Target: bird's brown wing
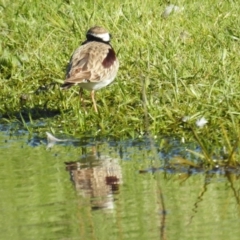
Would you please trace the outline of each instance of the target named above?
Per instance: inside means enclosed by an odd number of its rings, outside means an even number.
[[[64,84],[70,83],[75,84],[86,82],[97,82],[101,80],[102,76],[107,69],[103,64],[104,61],[108,55],[109,49],[111,49],[111,47],[105,44],[97,44],[89,43],[79,47],[73,54],[68,67],[67,72],[66,78]]]

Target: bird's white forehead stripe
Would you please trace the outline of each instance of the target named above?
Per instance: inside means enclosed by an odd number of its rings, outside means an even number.
[[[101,40],[108,42],[106,41],[110,41],[110,37],[109,33],[97,34],[92,33],[90,34],[98,38],[103,39]]]

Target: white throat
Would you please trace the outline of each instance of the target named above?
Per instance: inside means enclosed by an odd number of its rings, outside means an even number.
[[[97,34],[91,33],[92,36],[102,39],[104,42],[109,42],[110,41],[110,37],[109,33]]]

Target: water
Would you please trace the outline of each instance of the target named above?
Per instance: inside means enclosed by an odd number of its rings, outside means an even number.
[[[59,239],[63,240],[70,239],[97,239],[101,240],[112,239],[172,239],[239,239],[240,227],[239,190],[240,192],[239,173],[219,170],[207,172],[182,167],[177,170],[166,167],[166,163],[173,155],[189,156],[177,142],[173,141],[161,148],[148,139],[142,140],[131,140],[122,142],[106,141],[95,141],[91,139],[76,141],[55,142],[51,148],[47,148],[47,140],[45,136],[41,138],[36,136],[28,139],[28,135],[23,131],[12,136],[6,131],[1,131],[0,136],[0,151],[1,155],[0,164],[0,210],[0,239],[25,239]]]

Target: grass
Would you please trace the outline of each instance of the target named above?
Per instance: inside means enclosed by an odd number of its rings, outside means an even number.
[[[232,149],[236,150],[239,145],[240,95],[239,68],[240,20],[239,15],[240,7],[237,1],[175,1],[171,3],[185,8],[180,12],[173,12],[166,18],[160,17],[168,5],[167,1],[141,0],[131,1],[122,0],[110,1],[59,1],[16,1],[2,0],[0,4],[1,19],[0,24],[0,100],[1,122],[19,121],[24,127],[29,118],[31,123],[29,131],[63,131],[71,135],[111,136],[122,138],[135,138],[143,135],[147,132],[155,136],[169,135],[196,142],[205,148],[205,155],[211,156],[213,149],[227,146],[229,154],[233,157]],[[65,68],[73,51],[85,38],[86,29],[94,25],[104,25],[113,35],[112,44],[117,52],[120,62],[120,69],[115,83],[97,92],[96,97],[99,110],[99,114],[94,113],[89,93],[85,92],[87,106],[85,110],[79,105],[78,88],[63,92],[58,88],[64,78]],[[196,128],[195,121],[204,116],[209,122],[202,128]],[[46,121],[45,127],[34,126],[33,121]],[[189,121],[183,123],[182,119],[189,116]]]

